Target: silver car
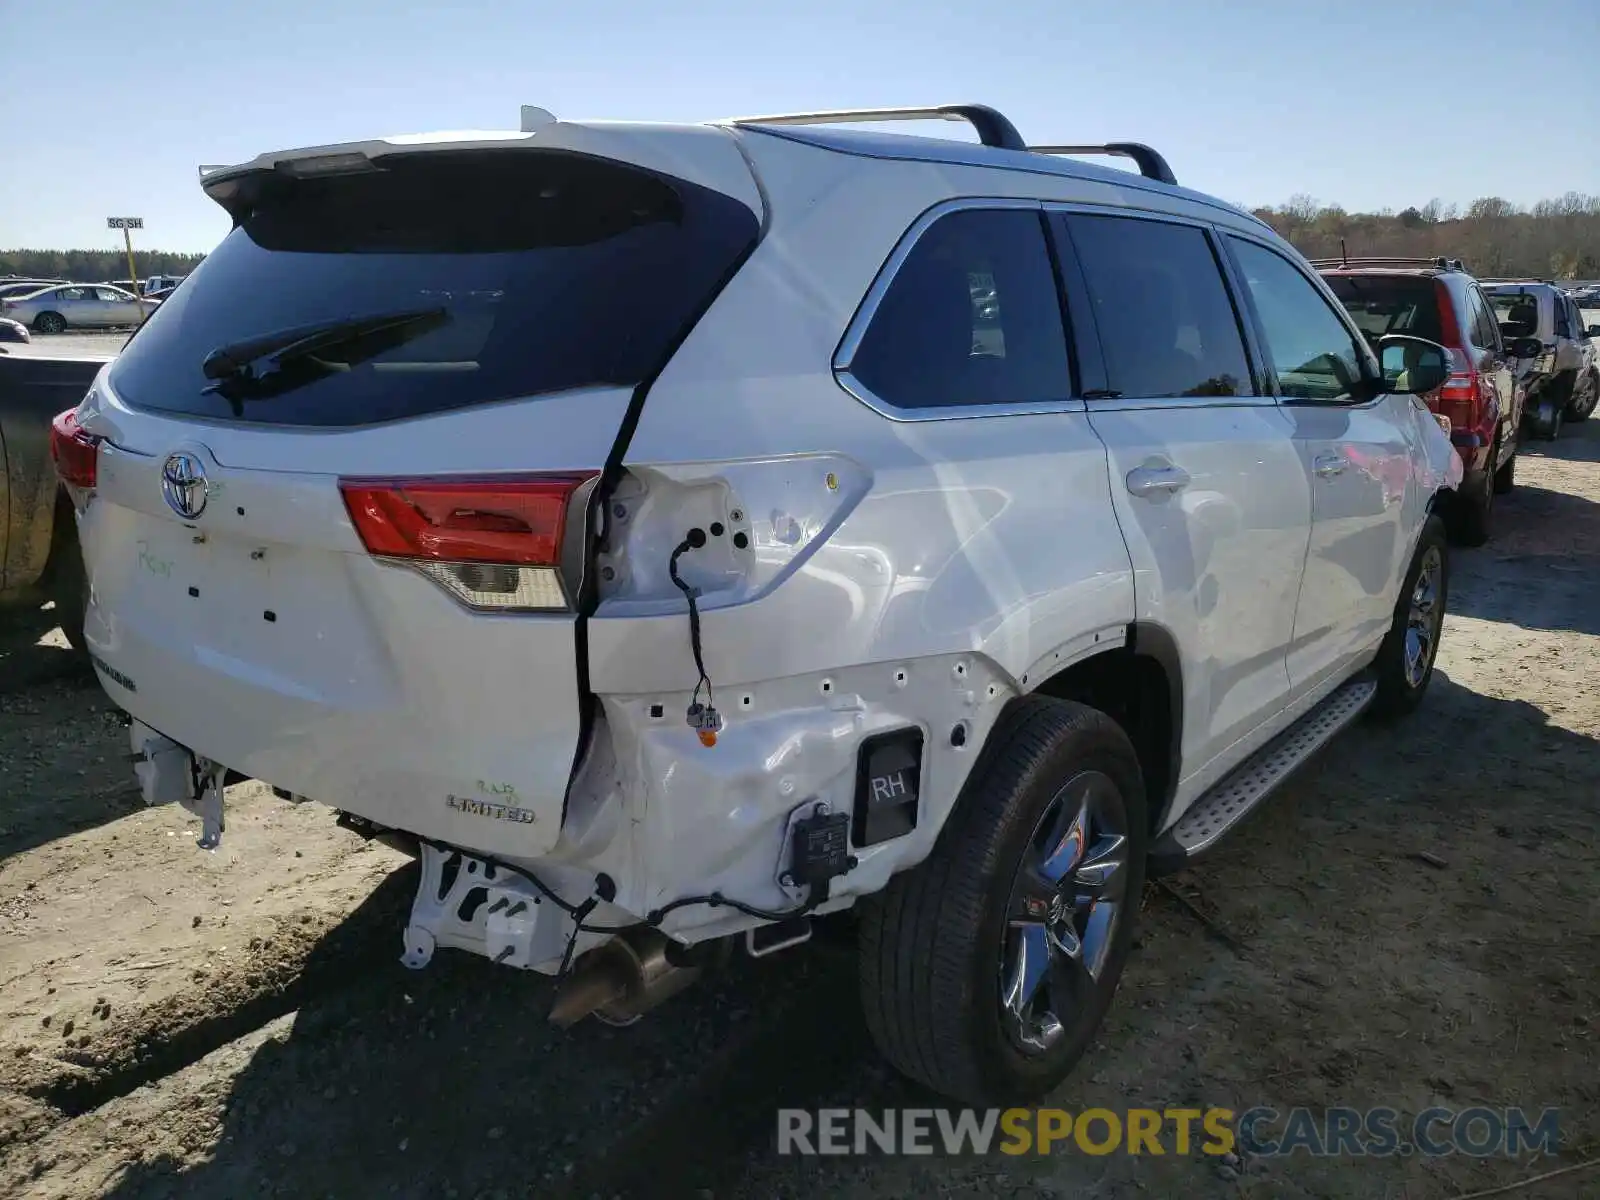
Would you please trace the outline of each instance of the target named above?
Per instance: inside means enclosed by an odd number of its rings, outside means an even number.
[[[1600,354],[1584,323],[1584,317],[1577,303],[1553,284],[1532,281],[1485,285],[1504,338],[1533,338],[1540,342],[1544,352],[1518,366],[1518,379],[1526,383],[1528,397],[1524,407],[1524,419],[1535,434],[1550,439],[1558,438],[1563,421],[1585,421],[1600,403]]]
[[[104,284],[68,284],[48,288],[22,296],[0,300],[0,315],[19,322],[40,333],[60,333],[69,328],[105,328],[119,326],[137,326],[160,302],[141,301],[130,292]]]
[[[70,281],[57,279],[27,279],[7,278],[0,280],[0,299],[17,298],[37,292],[43,289],[63,284]]]

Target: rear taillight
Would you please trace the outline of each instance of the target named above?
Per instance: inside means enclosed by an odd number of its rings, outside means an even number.
[[[52,420],[51,437],[51,454],[59,477],[67,484],[81,489],[91,489],[96,486],[98,450],[102,439],[86,432],[79,426],[75,408],[61,413]]]
[[[1477,423],[1477,404],[1480,391],[1480,376],[1463,349],[1447,346],[1450,357],[1450,373],[1437,392],[1436,412],[1449,418],[1454,429],[1460,431],[1474,428]]]
[[[595,475],[587,473],[471,479],[341,479],[340,487],[350,517],[366,549],[375,556],[407,564],[435,581],[470,607],[497,611],[560,610],[570,606],[561,568],[563,545],[573,497]]]
[[[1434,408],[1437,413],[1448,418],[1454,431],[1470,430],[1477,424],[1477,402],[1480,386],[1478,374],[1471,360],[1459,343],[1458,325],[1455,310],[1447,287],[1437,280],[1435,285],[1441,330],[1445,333],[1443,340],[1450,356],[1450,373],[1436,394]]]

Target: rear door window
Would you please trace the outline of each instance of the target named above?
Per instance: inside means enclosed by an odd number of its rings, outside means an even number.
[[[1065,219],[1085,281],[1105,361],[1109,389],[1127,398],[1249,395],[1254,391],[1238,320],[1207,235],[1202,228],[1160,221],[1073,213]]]
[[[358,426],[590,386],[634,386],[651,376],[758,236],[758,219],[747,206],[724,194],[613,162],[578,155],[505,150],[386,155],[375,170],[297,179],[274,174],[247,178],[248,214],[195,270],[187,286],[160,305],[112,367],[109,379],[121,398],[135,407],[211,419],[304,426]],[[201,366],[213,351],[292,330],[382,314],[410,314],[416,319],[281,361],[266,355],[251,365],[255,381],[208,378]]]
[[[945,214],[924,230],[893,276],[848,363],[848,373],[882,403],[900,409],[1036,404],[1062,400],[1071,394],[1070,367],[1059,296],[1039,211],[1034,209],[968,209]]]
[[[1350,400],[1363,375],[1361,355],[1354,337],[1313,283],[1285,257],[1255,242],[1229,237],[1261,326],[1282,395],[1288,398],[1340,402]]]
[[[1489,296],[1490,303],[1503,337],[1508,339],[1538,336],[1538,311],[1536,299],[1518,292],[1497,292]]]

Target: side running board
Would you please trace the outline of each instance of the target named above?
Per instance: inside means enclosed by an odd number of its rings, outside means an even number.
[[[1376,683],[1363,675],[1344,684],[1303,717],[1261,748],[1194,802],[1175,825],[1155,843],[1150,852],[1150,867],[1153,874],[1179,869],[1214,845],[1368,707],[1376,695]]]

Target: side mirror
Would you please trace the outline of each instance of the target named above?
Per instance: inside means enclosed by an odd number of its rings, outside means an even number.
[[[1587,338],[1600,338],[1600,324],[1588,326],[1586,332]]]
[[[1512,358],[1523,359],[1538,358],[1543,352],[1544,348],[1539,339],[1531,337],[1523,337],[1506,340],[1504,348],[1506,355]]]
[[[1434,342],[1412,336],[1391,334],[1379,339],[1378,350],[1386,392],[1399,395],[1423,395],[1440,387],[1450,375],[1450,355],[1444,347]]]

